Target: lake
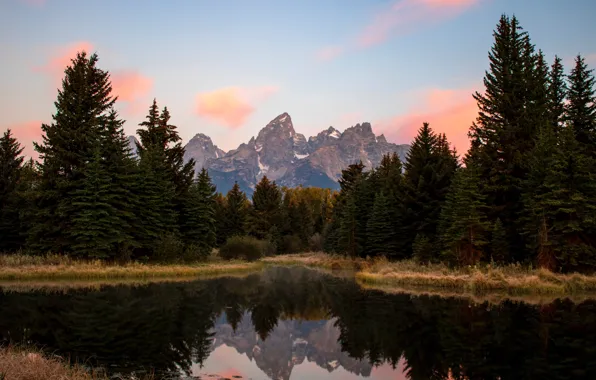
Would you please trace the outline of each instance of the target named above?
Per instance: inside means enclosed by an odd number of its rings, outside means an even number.
[[[33,344],[90,366],[104,369],[112,376],[155,373],[158,379],[182,378],[219,379],[590,379],[596,379],[596,302],[591,300],[575,303],[567,299],[536,305],[515,301],[504,301],[498,304],[475,302],[462,298],[387,293],[375,290],[364,290],[349,276],[337,276],[310,269],[275,267],[248,276],[136,285],[105,285],[94,288],[20,291],[0,288],[0,341]]]

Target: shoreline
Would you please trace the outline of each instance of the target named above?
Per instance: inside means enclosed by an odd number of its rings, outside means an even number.
[[[321,253],[303,253],[266,257],[254,262],[214,260],[188,264],[148,264],[134,263],[122,265],[104,263],[100,261],[85,262],[54,256],[40,257],[18,256],[0,258],[0,286],[22,286],[26,288],[27,283],[40,288],[47,284],[54,288],[69,287],[70,283],[82,286],[96,286],[112,283],[145,283],[157,281],[176,281],[189,280],[196,277],[233,275],[259,271],[268,266],[303,266],[328,270],[335,274],[348,271],[363,288],[376,288],[388,291],[402,291],[443,293],[479,296],[495,293],[504,296],[552,296],[588,295],[596,299],[596,275],[560,274],[541,269],[530,269],[515,265],[501,267],[488,265],[476,267],[450,268],[442,264],[421,265],[411,261],[392,262],[382,258],[369,259],[351,258]]]

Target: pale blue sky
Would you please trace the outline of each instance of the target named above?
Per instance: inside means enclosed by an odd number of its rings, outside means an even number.
[[[39,121],[50,122],[60,70],[51,61],[84,42],[99,54],[100,66],[123,80],[119,90],[131,93],[118,106],[127,122],[125,130],[135,132],[154,96],[162,106],[167,104],[185,142],[199,131],[211,136],[216,144],[228,150],[247,140],[269,121],[282,112],[290,113],[297,131],[309,136],[331,125],[342,130],[360,121],[371,121],[375,132],[383,132],[394,142],[409,143],[411,124],[427,119],[459,144],[469,124],[471,91],[481,90],[494,28],[501,14],[516,15],[538,48],[542,48],[550,62],[556,53],[569,62],[578,53],[586,55],[591,67],[596,67],[596,2],[592,0],[411,0],[385,1],[360,0],[290,1],[191,0],[153,1],[114,0],[0,0],[0,48],[2,52],[0,79],[2,114],[0,130],[12,127],[17,135],[30,140]],[[204,94],[201,115],[197,111],[197,94]]]

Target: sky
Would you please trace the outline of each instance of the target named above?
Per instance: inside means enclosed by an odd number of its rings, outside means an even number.
[[[596,1],[585,0],[261,0],[0,0],[0,81],[1,133],[10,127],[29,155],[34,155],[31,141],[41,141],[41,123],[51,123],[57,92],[65,67],[80,49],[99,54],[99,67],[110,72],[119,113],[125,121],[125,132],[133,135],[155,97],[160,107],[167,106],[184,142],[198,133],[208,134],[221,149],[230,150],[247,141],[278,114],[289,112],[297,132],[310,136],[332,126],[342,131],[356,123],[370,122],[376,134],[384,133],[390,142],[409,143],[425,120],[438,132],[445,133],[461,154],[468,149],[467,131],[478,111],[472,93],[483,90],[483,76],[488,67],[488,54],[497,22],[502,14],[516,15],[538,49],[542,49],[550,63],[559,54],[569,70],[577,53],[585,56],[590,67],[596,67],[596,22]]]

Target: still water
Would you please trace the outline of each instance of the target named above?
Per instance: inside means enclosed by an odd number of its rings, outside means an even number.
[[[157,378],[244,379],[588,379],[596,379],[596,302],[559,300],[546,305],[534,305],[510,301],[495,305],[461,299],[386,293],[362,289],[350,278],[334,276],[305,268],[268,268],[261,273],[239,278],[221,278],[179,283],[103,286],[97,289],[14,291],[0,288],[0,341],[34,344],[91,366],[104,369],[112,376],[155,373]]]

